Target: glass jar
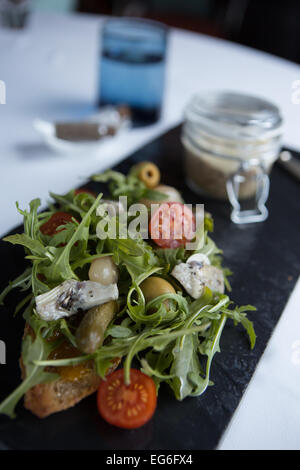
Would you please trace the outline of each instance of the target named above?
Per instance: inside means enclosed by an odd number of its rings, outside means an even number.
[[[260,98],[229,92],[211,92],[194,96],[185,108],[185,118],[182,133],[182,141],[185,152],[184,164],[187,183],[191,189],[200,194],[223,200],[229,200],[233,207],[231,218],[235,223],[257,222],[267,219],[268,213],[265,204],[268,196],[269,186],[269,173],[273,164],[278,157],[280,151],[283,122],[279,109],[273,104]],[[253,199],[253,208],[245,210],[241,210],[241,201]]]

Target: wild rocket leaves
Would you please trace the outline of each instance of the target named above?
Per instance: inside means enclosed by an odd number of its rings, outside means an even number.
[[[125,378],[129,379],[129,372],[135,358],[139,360],[143,371],[153,377],[158,387],[162,381],[167,383],[173,391],[176,398],[182,400],[188,396],[198,396],[204,393],[206,389],[210,384],[210,369],[215,354],[220,351],[220,339],[227,319],[235,316],[235,321],[243,323],[244,308],[242,313],[237,309],[227,317],[229,301],[228,296],[215,296],[207,289],[202,300],[189,302],[178,294],[165,295],[157,299],[157,305],[153,302],[150,307],[156,307],[166,299],[178,301],[173,311],[173,316],[166,317],[157,311],[148,315],[145,312],[145,306],[138,302],[139,309],[133,313],[130,309],[130,319],[125,314],[121,323],[117,320],[113,322],[107,332],[107,338],[111,339],[92,355],[58,361],[44,360],[35,362],[39,366],[68,365],[75,364],[88,360],[93,359],[99,374],[103,377],[113,358],[118,357],[124,358],[124,370]]]
[[[56,344],[52,342],[47,342],[42,336],[39,331],[37,331],[34,339],[31,335],[27,335],[24,339],[22,345],[22,360],[24,380],[0,405],[0,413],[5,414],[11,418],[15,417],[15,407],[24,394],[35,385],[52,381],[58,378],[57,374],[45,371],[43,367],[36,365],[34,361],[39,360],[47,359],[50,353],[56,346]]]
[[[148,189],[145,185],[137,176],[132,173],[125,175],[119,172],[111,170],[107,170],[106,172],[100,174],[96,174],[91,177],[95,181],[103,183],[108,183],[111,199],[117,199],[121,196],[126,196],[128,206],[145,198],[155,201],[156,200],[162,200],[166,198],[166,195],[155,190]]]
[[[13,244],[21,245],[25,248],[26,257],[33,264],[25,272],[24,276],[28,281],[27,287],[32,289],[34,296],[45,292],[54,286],[68,279],[78,279],[78,276],[73,269],[72,265],[75,260],[82,259],[90,256],[88,245],[92,215],[95,211],[101,197],[100,194],[97,199],[93,198],[93,202],[85,213],[82,213],[82,219],[80,223],[76,221],[64,225],[63,230],[57,232],[54,236],[50,237],[42,234],[39,229],[42,221],[45,217],[43,213],[38,216],[37,211],[39,200],[34,200],[30,205],[30,211],[21,211],[24,217],[24,224],[25,232],[22,234],[17,234],[6,237],[4,240]],[[10,284],[13,285],[18,285],[22,279],[18,278]],[[5,294],[11,289],[7,288]]]
[[[95,231],[100,218],[96,211],[101,195],[97,197],[87,193],[76,194],[73,190],[64,195],[50,194],[56,205],[50,204],[47,212],[39,212],[40,200],[36,199],[31,202],[28,210],[22,210],[17,206],[24,219],[24,233],[8,236],[4,240],[16,245],[23,245],[28,265],[24,272],[9,284],[0,295],[0,305],[11,291],[18,289],[24,292],[24,298],[17,307],[16,312],[25,308],[24,318],[35,334],[25,336],[22,347],[22,358],[24,366],[24,381],[0,406],[0,412],[13,417],[16,403],[34,385],[54,380],[58,377],[44,368],[53,366],[58,367],[74,365],[90,360],[94,360],[95,370],[103,378],[116,357],[123,359],[126,381],[130,376],[130,368],[138,361],[142,371],[153,377],[158,389],[162,381],[169,386],[179,401],[188,396],[200,396],[210,384],[211,364],[216,353],[220,351],[220,340],[227,320],[242,324],[248,335],[252,349],[256,338],[252,322],[247,317],[247,312],[255,309],[251,306],[236,307],[228,296],[214,293],[206,288],[200,299],[194,300],[172,279],[171,272],[175,265],[186,261],[191,254],[183,247],[175,249],[162,249],[147,240],[116,237],[112,239],[99,240]],[[47,322],[39,318],[34,309],[34,297],[49,290],[67,279],[87,280],[89,264],[100,256],[112,256],[119,270],[118,288],[119,292],[119,312],[106,331],[104,344],[92,355],[79,354],[75,358],[51,359],[50,353],[57,343],[47,340],[54,333],[59,333],[61,338],[76,346],[74,326],[70,319],[62,319],[56,322]],[[111,171],[93,177],[95,181],[108,183],[110,191],[109,198],[115,199],[122,195],[128,197],[128,204],[137,202],[141,198],[161,199],[162,194],[147,189],[133,174],[125,175]],[[146,302],[141,287],[143,281],[153,275],[164,278],[173,284],[176,293],[166,293]],[[206,213],[204,228],[204,244],[197,252],[207,255],[212,265],[221,268],[222,252],[208,235],[213,229],[213,219]],[[71,215],[71,220],[50,236],[43,234],[39,228],[57,211],[64,211]],[[225,277],[229,270],[223,270]]]

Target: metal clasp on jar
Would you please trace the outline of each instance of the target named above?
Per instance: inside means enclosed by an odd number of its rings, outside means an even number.
[[[226,185],[228,197],[232,206],[231,219],[235,224],[245,224],[265,221],[268,216],[268,211],[265,205],[268,198],[270,181],[263,162],[257,159],[251,159],[249,160],[241,161],[238,170],[228,178]],[[243,210],[241,207],[241,199],[250,199],[253,207]]]

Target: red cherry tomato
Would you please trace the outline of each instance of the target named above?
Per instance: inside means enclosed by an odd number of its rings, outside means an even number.
[[[183,204],[178,202],[165,202],[157,209],[151,219],[149,226],[150,234],[153,241],[162,248],[176,248],[182,245],[184,245],[195,237],[196,224],[196,220],[191,210]]]
[[[48,221],[41,225],[40,230],[44,235],[52,236],[61,231],[65,229],[62,228],[58,231],[57,228],[67,223],[72,222],[73,218],[71,214],[64,212],[57,212],[52,215]]]
[[[86,193],[92,195],[93,197],[97,197],[96,193],[93,191],[86,188],[78,188],[80,189],[75,189],[74,192],[75,196],[82,193]]]
[[[128,429],[132,429],[140,427],[150,420],[154,413],[157,404],[156,391],[156,387],[153,379],[136,369],[130,369],[130,385],[124,384],[124,369],[119,369],[107,376],[106,380],[101,382],[98,389],[97,400],[98,409],[101,416],[109,423],[115,426]]]

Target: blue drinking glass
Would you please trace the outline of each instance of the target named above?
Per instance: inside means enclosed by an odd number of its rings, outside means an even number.
[[[102,50],[100,64],[100,95],[99,102],[100,106],[109,105],[126,105],[130,108],[134,124],[149,124],[155,122],[160,116],[163,98],[165,77],[165,65],[167,42],[167,27],[160,23],[146,20],[121,18],[107,20],[104,24],[102,32]]]

